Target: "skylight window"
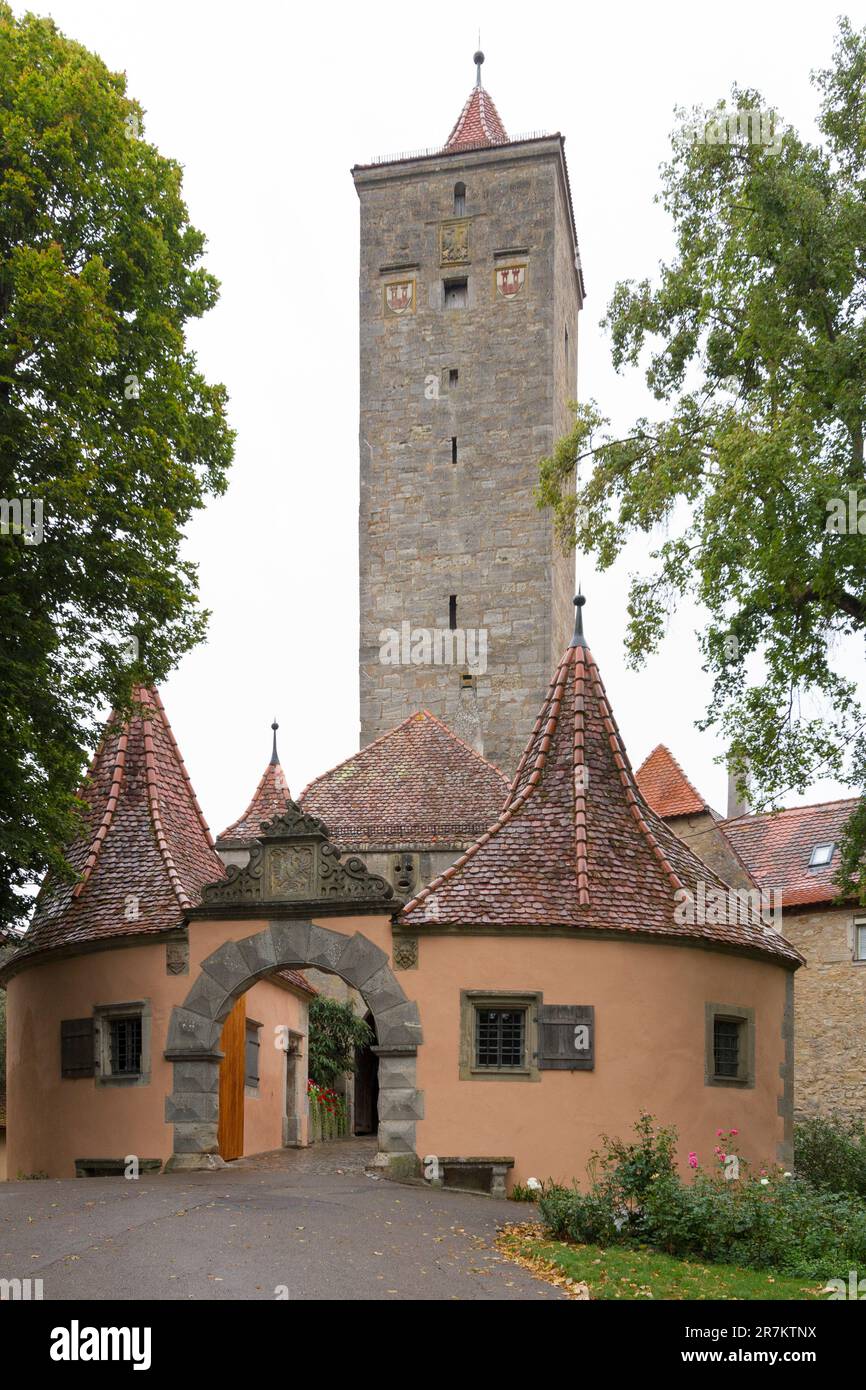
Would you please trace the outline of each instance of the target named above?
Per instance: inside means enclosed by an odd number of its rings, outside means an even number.
[[[814,846],[809,863],[809,867],[815,867],[826,866],[831,862],[835,848],[835,842],[830,842],[826,843],[821,843]]]

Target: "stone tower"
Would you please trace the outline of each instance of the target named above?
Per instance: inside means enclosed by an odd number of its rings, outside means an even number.
[[[567,404],[577,393],[578,318],[584,292],[562,135],[508,136],[481,78],[482,54],[478,53],[476,84],[443,148],[402,155],[352,169],[360,204],[360,702],[362,747],[420,708],[429,709],[510,776],[571,628],[574,566],[555,541],[550,517],[534,505],[538,461],[571,424]]]

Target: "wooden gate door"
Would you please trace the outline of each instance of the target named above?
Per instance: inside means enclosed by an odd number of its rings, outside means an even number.
[[[244,1096],[246,1018],[245,995],[241,995],[226,1019],[222,1031],[220,1046],[225,1055],[220,1064],[218,1137],[219,1153],[226,1162],[243,1156],[244,1136]]]

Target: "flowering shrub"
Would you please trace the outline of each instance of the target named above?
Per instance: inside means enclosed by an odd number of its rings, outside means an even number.
[[[320,1140],[340,1137],[347,1132],[348,1118],[345,1100],[329,1087],[321,1086],[309,1078],[307,1085],[307,1093],[309,1099],[312,1140]]]
[[[741,1159],[739,1180],[726,1180],[726,1165],[732,1157],[721,1143],[716,1146],[714,1170],[701,1170],[694,1149],[688,1157],[695,1176],[684,1182],[673,1165],[675,1131],[655,1128],[652,1116],[642,1115],[636,1127],[638,1139],[633,1145],[605,1139],[605,1150],[590,1164],[591,1184],[589,1192],[548,1185],[538,1207],[551,1235],[581,1243],[644,1243],[671,1254],[819,1278],[866,1265],[866,1203],[853,1196],[820,1190],[806,1180],[781,1171],[762,1169],[753,1177]],[[721,1141],[736,1137],[736,1131],[718,1131]]]

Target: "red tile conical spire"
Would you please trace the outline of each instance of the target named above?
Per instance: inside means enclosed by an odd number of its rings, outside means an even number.
[[[581,610],[585,599],[578,595],[574,636],[559,664],[498,820],[453,864],[406,905],[398,922],[416,928],[437,924],[522,928],[581,927],[594,931],[687,938],[773,955],[795,965],[801,958],[786,941],[757,918],[741,921],[683,920],[676,908],[684,893],[701,902],[712,889],[728,894],[728,887],[653,812],[640,794],[595,661],[583,633]]]
[[[272,754],[245,812],[219,835],[217,843],[221,848],[229,841],[248,841],[257,838],[263,822],[283,812],[290,797],[289,786],[278,757],[276,737],[279,726],[275,718],[271,726],[273,733]]]
[[[80,794],[87,806],[80,833],[64,853],[81,877],[73,884],[47,878],[40,893],[32,925],[24,937],[20,951],[27,953],[109,937],[157,932],[181,925],[185,909],[197,903],[203,884],[224,876],[224,867],[216,852],[159,695],[154,687],[137,686],[132,693],[132,711],[126,718],[112,712]]]
[[[481,84],[481,66],[484,61],[484,54],[479,49],[472,58],[476,65],[476,82],[447,140],[444,148],[449,151],[470,148],[492,146],[508,142],[508,136],[492,99]]]

